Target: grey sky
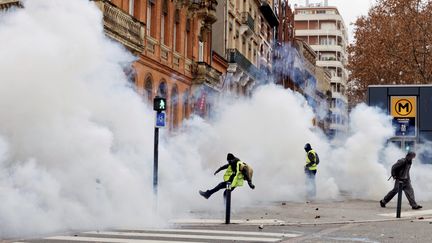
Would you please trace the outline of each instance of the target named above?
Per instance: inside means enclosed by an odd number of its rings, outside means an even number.
[[[363,15],[367,15],[369,9],[375,2],[375,0],[329,0],[329,6],[334,6],[338,7],[339,11],[342,15],[344,19],[346,25],[349,30],[349,34],[350,42],[354,41],[353,40],[353,30],[354,26],[352,25],[359,16]],[[289,2],[291,2],[291,6],[294,6],[294,4],[303,5],[305,4],[305,0],[293,0]],[[324,0],[310,0],[309,3],[317,3],[324,2]]]

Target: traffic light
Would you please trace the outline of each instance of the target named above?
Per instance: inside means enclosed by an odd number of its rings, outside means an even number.
[[[154,99],[154,110],[159,112],[161,111],[165,111],[166,109],[166,99],[158,96],[157,95]]]

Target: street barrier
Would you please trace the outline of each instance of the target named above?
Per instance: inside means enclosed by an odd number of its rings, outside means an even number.
[[[226,187],[226,200],[225,198],[226,207],[225,224],[230,224],[230,220],[231,202],[231,183],[229,182],[227,182]]]
[[[402,196],[402,191],[403,183],[404,182],[400,181],[398,183],[398,192],[397,207],[396,218],[400,218],[401,216],[401,212]]]

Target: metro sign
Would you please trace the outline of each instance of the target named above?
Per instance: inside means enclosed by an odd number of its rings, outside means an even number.
[[[394,96],[392,97],[391,98],[391,115],[394,117],[416,117],[416,97],[414,96],[406,97],[398,96]]]
[[[417,109],[416,105],[417,97],[415,96],[392,96],[391,98],[390,107],[391,111],[390,112],[393,117],[392,123],[395,131],[395,136],[402,137],[415,137],[417,133],[416,114],[416,109]]]

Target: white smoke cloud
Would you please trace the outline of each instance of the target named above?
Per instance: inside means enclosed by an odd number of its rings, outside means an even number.
[[[305,160],[304,144],[309,142],[318,153],[321,161],[317,177],[318,197],[321,201],[338,199],[341,191],[349,192],[350,197],[377,200],[389,190],[392,184],[386,181],[392,162],[404,155],[398,149],[384,146],[392,133],[389,117],[375,109],[361,105],[352,111],[349,135],[345,142],[336,144],[326,138],[320,130],[312,126],[313,112],[301,94],[272,85],[259,87],[251,97],[236,99],[221,99],[212,122],[193,117],[174,135],[161,128],[159,156],[159,196],[156,216],[152,191],[153,139],[154,114],[136,93],[128,87],[123,69],[124,63],[132,63],[134,58],[120,45],[109,39],[103,33],[101,12],[88,0],[65,1],[47,0],[25,1],[25,9],[0,13],[0,40],[6,40],[0,51],[0,112],[1,116],[0,143],[0,238],[48,233],[58,231],[112,227],[137,227],[162,223],[173,217],[188,216],[189,212],[199,210],[213,217],[223,208],[221,191],[207,201],[198,195],[198,189],[209,189],[222,180],[223,172],[213,177],[213,172],[226,162],[226,153],[231,152],[253,167],[256,189],[252,191],[245,186],[234,191],[234,210],[259,202],[278,200],[305,201],[305,177],[303,171]],[[413,166],[420,182],[419,191],[432,191],[426,181],[431,177],[424,166]],[[423,194],[418,198],[431,200],[432,194]]]
[[[91,1],[71,1],[39,0],[25,2],[25,9],[1,13],[0,38],[2,42],[0,65],[2,76],[0,84],[0,113],[2,117],[0,132],[4,142],[0,144],[1,158],[0,196],[2,200],[0,207],[0,236],[22,235],[81,228],[92,228],[131,224],[138,225],[151,222],[148,218],[152,212],[150,179],[152,138],[148,135],[152,130],[152,114],[132,89],[128,88],[121,64],[135,60],[121,46],[106,38],[103,32],[100,12]]]

